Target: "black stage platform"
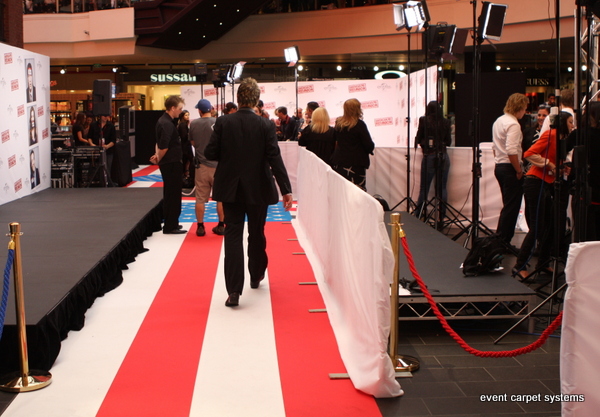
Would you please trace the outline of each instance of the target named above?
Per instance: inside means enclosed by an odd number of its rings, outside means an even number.
[[[469,251],[461,245],[408,213],[401,213],[401,221],[417,270],[434,298],[444,316],[448,319],[500,319],[521,317],[536,306],[536,292],[510,276],[509,271],[500,271],[476,277],[465,277],[460,266]],[[411,295],[400,296],[399,321],[415,320],[437,320],[421,292],[412,290]],[[400,244],[400,279],[413,280],[402,246]],[[391,212],[386,212],[385,220],[389,225]],[[530,330],[533,330],[533,321],[530,321]]]
[[[160,230],[162,214],[162,188],[91,188],[87,189],[49,189],[0,206],[0,226],[8,233],[8,223],[15,222],[21,223],[21,247],[30,369],[50,369],[59,353],[61,342],[71,330],[82,329],[86,310],[93,304],[95,299],[120,285],[122,281],[122,270],[144,250],[143,241],[154,232]],[[14,285],[11,273],[11,291],[0,348],[0,373],[19,370],[18,343],[16,339],[16,317],[14,303]],[[6,264],[9,237],[5,237],[4,249],[0,251],[0,263],[3,271]]]

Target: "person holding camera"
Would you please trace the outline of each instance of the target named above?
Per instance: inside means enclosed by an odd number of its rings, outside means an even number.
[[[420,191],[417,203],[417,212],[421,213],[427,203],[427,199],[431,183],[434,177],[436,178],[436,188],[437,194],[443,203],[447,203],[447,183],[450,166],[450,160],[447,152],[447,148],[451,143],[451,124],[449,120],[443,117],[442,109],[437,101],[432,101],[427,104],[425,116],[420,116],[415,145],[421,146],[423,157],[421,164],[421,172]],[[445,214],[445,205],[441,204],[439,221],[443,221]]]

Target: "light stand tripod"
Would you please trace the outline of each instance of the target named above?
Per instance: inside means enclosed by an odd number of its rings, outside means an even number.
[[[391,208],[391,211],[406,201],[406,211],[410,213],[414,209],[417,207],[415,202],[411,197],[411,166],[410,168],[411,155],[410,138],[411,112],[410,108],[411,104],[411,98],[410,94],[411,88],[411,28],[407,28],[408,49],[407,54],[407,80],[408,84],[407,93],[407,136],[406,153],[405,157],[407,162],[406,183],[407,186],[406,197]]]
[[[465,241],[465,247],[476,238],[478,237],[480,231],[488,235],[494,233],[481,222],[480,223],[479,216],[480,206],[479,202],[480,196],[480,179],[482,175],[480,139],[479,97],[480,77],[481,70],[480,67],[481,62],[480,47],[483,41],[482,30],[477,24],[477,0],[472,0],[473,21],[473,110],[470,131],[472,139],[472,210],[470,223],[451,239],[457,241],[465,232],[468,237]],[[511,246],[507,245],[507,249],[512,250]],[[470,221],[463,216],[468,222]]]

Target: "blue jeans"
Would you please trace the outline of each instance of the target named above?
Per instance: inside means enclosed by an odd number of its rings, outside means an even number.
[[[436,161],[436,154],[434,153],[428,155],[424,155],[421,164],[421,176],[419,197],[417,203],[417,211],[426,203],[432,180],[435,178],[438,161]],[[436,185],[438,194],[443,202],[447,203],[447,188],[446,188],[450,166],[450,160],[448,154],[445,152],[441,154],[441,169],[442,171],[441,184],[437,184],[437,178],[436,181]],[[445,207],[442,205],[440,212],[440,216],[439,220],[443,220],[445,215]]]

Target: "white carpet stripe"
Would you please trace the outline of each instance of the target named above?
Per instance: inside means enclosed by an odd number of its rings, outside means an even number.
[[[190,417],[240,417],[284,417],[285,413],[276,350],[271,301],[267,275],[258,289],[251,289],[249,283],[250,277],[246,276],[244,292],[240,299],[240,306],[232,308],[224,306],[227,295],[224,281],[222,253],[218,268],[194,392]]]
[[[38,391],[19,394],[3,415],[7,417],[25,417],[34,416],[57,417],[90,417],[96,414],[154,298],[174,260],[186,235],[165,235],[161,233],[155,233],[143,244],[149,251],[140,254],[127,270],[123,271],[124,282],[116,289],[97,299],[86,315],[86,323],[82,330],[70,332],[67,339],[63,341],[61,351],[52,369],[53,381],[48,387]]]
[[[149,181],[134,181],[128,185],[128,188],[150,188],[153,184],[154,186],[155,182]]]

